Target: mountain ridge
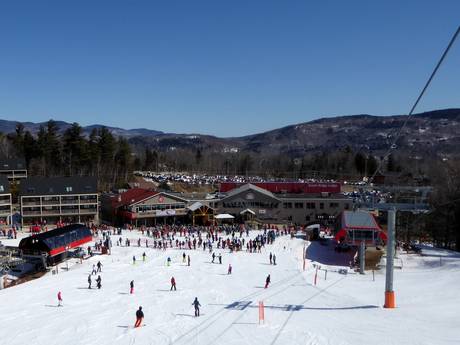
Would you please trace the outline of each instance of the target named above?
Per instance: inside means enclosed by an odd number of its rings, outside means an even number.
[[[237,137],[220,137],[208,134],[188,133],[169,133],[145,128],[127,129],[96,124],[82,127],[84,135],[88,135],[93,128],[107,127],[114,135],[126,137],[135,148],[141,149],[146,147],[162,151],[169,151],[178,149],[191,150],[206,150],[216,152],[232,153],[245,152],[259,154],[269,154],[278,153],[293,156],[299,156],[306,152],[335,150],[347,146],[357,149],[378,152],[385,150],[389,147],[394,135],[405,125],[401,133],[402,138],[398,145],[409,152],[420,152],[430,154],[455,154],[460,143],[460,108],[449,108],[436,110],[415,114],[409,118],[405,115],[373,115],[369,114],[343,115],[332,117],[325,117],[301,123],[293,124],[263,132]],[[41,125],[46,125],[46,121],[41,123],[0,120],[0,131],[4,133],[12,133],[18,123],[24,124],[24,129],[36,134]],[[70,127],[71,123],[56,121],[61,132]]]

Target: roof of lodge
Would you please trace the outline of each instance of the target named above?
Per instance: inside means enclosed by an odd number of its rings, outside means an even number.
[[[134,188],[126,191],[118,195],[113,196],[115,200],[113,206],[114,207],[119,207],[127,205],[131,205],[159,194],[159,192],[154,191],[146,189],[138,188]]]
[[[376,229],[380,230],[380,228],[376,221],[374,217],[371,213],[367,211],[363,211],[359,210],[360,211],[343,211],[342,217],[343,223],[343,227],[351,228],[370,229]]]
[[[5,170],[26,170],[26,163],[24,159],[20,158],[2,158],[4,159],[0,159],[0,171]]]
[[[227,193],[226,198],[231,197],[246,191],[250,191],[251,190],[256,191],[269,197],[274,199],[278,199],[278,197],[274,195],[274,194],[267,190],[249,183],[239,187],[232,190]]]
[[[27,196],[50,195],[63,195],[67,194],[71,195],[78,194],[93,194],[97,193],[97,181],[96,177],[90,176],[73,176],[69,177],[29,177],[21,182],[20,187],[20,196]]]
[[[351,200],[353,199],[349,197],[342,194],[336,193],[338,194],[331,194],[323,195],[320,193],[313,194],[299,193],[290,193],[288,194],[281,194],[277,195],[278,198],[282,200],[289,199],[303,199],[308,200],[312,199],[335,200],[337,199],[342,200]]]

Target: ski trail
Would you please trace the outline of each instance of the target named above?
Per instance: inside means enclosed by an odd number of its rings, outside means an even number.
[[[302,305],[308,302],[317,297],[329,289],[345,279],[347,277],[345,276],[341,278],[340,278],[326,287],[317,292],[305,300],[299,303],[296,304],[301,305]],[[277,341],[280,336],[290,320],[294,314],[294,310],[292,310],[278,331],[274,338],[270,344],[270,345],[274,345]]]
[[[221,317],[234,311],[225,307],[224,307],[214,313],[205,320],[199,324],[195,326],[190,330],[184,333],[173,341],[172,344],[178,344],[182,340],[188,335],[195,331],[205,332],[209,327],[213,326],[219,321]],[[284,290],[284,285],[288,283],[294,278],[299,277],[299,273],[296,273],[276,282],[271,286],[269,291],[273,290],[274,287],[280,288],[281,286]],[[250,298],[257,297],[267,292],[267,290],[259,290],[242,297],[238,298],[236,302],[244,301]]]

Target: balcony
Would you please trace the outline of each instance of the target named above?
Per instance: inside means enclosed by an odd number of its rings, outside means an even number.
[[[30,211],[24,210],[22,213],[23,216],[38,216],[36,215],[40,216],[41,214],[41,212],[39,211]]]
[[[97,212],[97,208],[83,208],[85,209],[80,209],[80,214],[96,214]]]
[[[67,209],[62,209],[61,212],[63,214],[78,214],[79,212],[78,208],[70,209],[65,208]]]
[[[95,199],[80,199],[80,204],[96,204],[98,203],[97,198],[93,198]]]
[[[59,209],[54,209],[52,210],[43,210],[42,213],[44,215],[59,215],[60,213]]]
[[[43,206],[54,205],[59,205],[59,200],[42,200],[42,204]]]
[[[69,204],[78,205],[79,203],[79,199],[77,198],[73,198],[75,199],[61,199],[61,204]]]
[[[34,200],[22,199],[22,204],[25,206],[40,206],[41,204],[40,200]]]

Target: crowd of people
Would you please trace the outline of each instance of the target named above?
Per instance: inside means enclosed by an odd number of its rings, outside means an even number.
[[[253,238],[248,239],[249,235],[249,229],[238,226],[213,226],[209,227],[199,226],[187,226],[166,225],[139,229],[142,236],[135,238],[127,237],[135,234],[132,228],[125,229],[115,228],[94,229],[93,232],[96,237],[95,247],[96,251],[102,251],[102,247],[107,247],[109,254],[113,243],[112,237],[118,237],[115,242],[116,246],[123,247],[129,247],[133,246],[164,250],[171,248],[182,250],[194,250],[201,249],[210,253],[215,249],[229,250],[231,252],[245,250],[251,253],[260,253],[262,248],[267,244],[272,244],[276,236],[288,234],[289,229],[281,229],[265,227],[262,233]],[[121,237],[123,233],[127,236],[125,238]],[[92,248],[88,248],[89,255]],[[186,260],[184,252],[184,262]]]
[[[215,249],[228,250],[229,255],[235,251],[245,250],[249,253],[261,253],[261,249],[268,244],[272,244],[277,236],[287,234],[288,230],[280,230],[267,227],[254,237],[250,236],[249,229],[237,226],[201,227],[190,226],[166,226],[159,227],[138,229],[143,236],[136,239],[120,238],[116,239],[116,246],[125,247],[135,246],[161,250],[171,248],[184,250],[181,256],[182,262],[191,265],[190,255],[186,255],[186,250],[199,250],[208,251],[211,255],[211,263],[223,264],[222,253],[216,254]],[[112,236],[119,236],[129,234],[134,234],[133,229],[123,229],[107,227],[92,228],[96,239],[95,250],[101,246],[110,245]],[[97,289],[102,289],[102,264],[99,260],[92,268],[91,272],[88,276],[88,289],[92,289],[93,276],[98,276],[95,280]],[[142,326],[144,312],[141,305],[136,312],[135,328]],[[194,315],[199,318],[201,305],[197,296],[192,303],[194,307]],[[170,280],[170,291],[177,291],[177,281],[173,275]],[[276,255],[270,251],[269,258],[270,264],[276,265]],[[134,294],[134,279],[129,282],[129,293]],[[58,291],[58,306],[63,306],[62,292]],[[265,289],[269,286],[271,278],[269,274],[265,281]],[[232,275],[233,267],[229,264],[227,270],[228,275]],[[166,265],[170,266],[172,259],[168,256]],[[146,252],[142,254],[143,261],[146,261]],[[133,255],[133,265],[137,258]]]

